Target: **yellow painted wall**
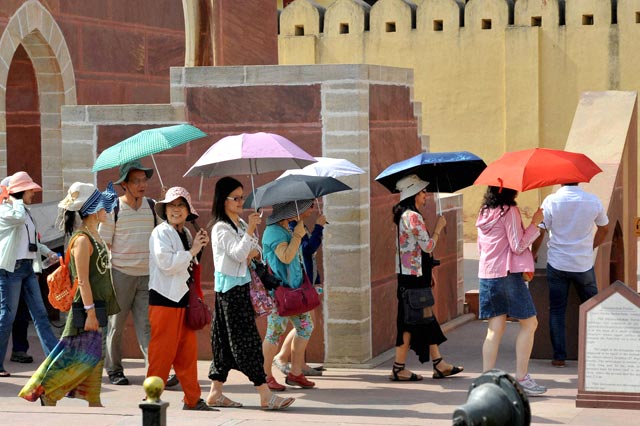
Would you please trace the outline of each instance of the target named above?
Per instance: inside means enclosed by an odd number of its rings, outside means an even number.
[[[356,0],[317,1],[297,0],[282,11],[279,56],[281,64],[344,63],[365,63],[414,68],[414,100],[422,103],[422,131],[430,136],[430,150],[435,151],[468,150],[491,162],[507,151],[536,147],[564,148],[581,91],[638,90],[640,85],[640,19],[640,0],[617,0],[617,24],[612,24],[611,7],[609,0],[567,0],[562,26],[558,0],[517,0],[514,7],[504,0],[471,0],[467,2],[451,0],[380,0],[372,7]],[[475,217],[483,195],[483,188],[464,189],[465,236],[473,239]],[[550,189],[522,193],[519,202],[526,215],[530,214]],[[305,25],[305,37],[296,37],[292,29],[297,25]],[[464,26],[459,26],[461,9],[464,15]]]

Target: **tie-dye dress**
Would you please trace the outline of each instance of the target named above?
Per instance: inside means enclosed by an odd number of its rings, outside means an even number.
[[[66,396],[83,399],[91,405],[100,405],[100,397],[104,359],[104,348],[105,342],[103,330],[85,332],[84,330],[73,326],[73,312],[69,312],[61,339],[20,392],[19,396],[31,402],[39,400],[46,405],[54,405],[59,400]],[[119,311],[112,282],[108,251],[102,242],[98,242],[89,234],[83,231],[78,231],[88,236],[93,247],[93,251],[89,261],[90,268],[89,279],[94,300],[105,300],[108,316]],[[71,256],[69,267],[72,279],[76,277],[75,259]],[[77,291],[74,300],[81,301],[80,292]]]

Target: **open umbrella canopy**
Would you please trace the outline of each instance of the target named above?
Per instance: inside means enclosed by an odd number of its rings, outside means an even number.
[[[485,162],[479,157],[467,151],[459,151],[455,152],[423,152],[411,158],[392,164],[374,179],[382,184],[391,192],[397,192],[396,184],[401,178],[414,173],[429,183],[426,189],[430,192],[454,192],[460,189],[470,186],[486,166]]]
[[[492,163],[479,175],[474,184],[510,188],[520,192],[557,184],[589,182],[591,178],[602,171],[590,158],[581,153],[550,149],[536,148],[520,151],[508,152]]]
[[[317,198],[326,195],[337,192],[351,189],[349,186],[334,178],[322,176],[291,175],[273,181],[255,189],[255,203],[253,194],[250,194],[244,204],[245,208],[256,208],[285,202]]]
[[[92,170],[94,172],[120,166],[125,163],[164,151],[178,146],[190,141],[207,136],[208,135],[192,125],[184,124],[144,130],[104,150],[99,156],[95,162]]]
[[[317,162],[308,165],[301,169],[293,169],[287,170],[280,176],[276,179],[282,178],[286,176],[295,174],[313,176],[327,176],[335,178],[345,176],[363,174],[364,170],[348,160],[344,159],[325,157],[315,157]]]
[[[312,156],[287,139],[277,134],[261,132],[257,133],[246,133],[224,137],[209,148],[183,176],[198,176],[209,177],[213,176],[258,174],[273,171],[303,167],[316,161]]]

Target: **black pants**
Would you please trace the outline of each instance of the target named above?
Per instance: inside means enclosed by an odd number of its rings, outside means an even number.
[[[240,371],[247,376],[254,386],[259,386],[266,383],[266,375],[264,371],[264,359],[262,351],[262,342],[255,321],[255,313],[250,299],[249,282],[247,284],[235,287],[224,293],[216,293],[214,319],[211,332],[213,359],[209,372],[209,379],[217,381],[225,382],[231,369]]]

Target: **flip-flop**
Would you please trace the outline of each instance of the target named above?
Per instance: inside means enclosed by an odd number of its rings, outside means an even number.
[[[261,410],[280,410],[288,408],[295,400],[295,398],[287,397],[289,398],[282,398],[274,394],[272,394],[267,406],[261,406]]]
[[[219,396],[215,402],[215,403],[211,404],[207,402],[207,405],[210,407],[237,408],[241,407],[244,405],[242,403],[236,402],[223,395]]]
[[[8,371],[4,370],[1,370],[0,373],[0,377],[10,377],[11,375]]]

